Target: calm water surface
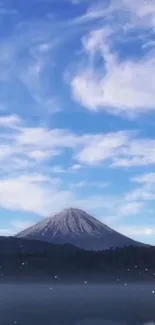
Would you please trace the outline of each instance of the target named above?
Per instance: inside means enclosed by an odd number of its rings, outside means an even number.
[[[121,285],[74,285],[26,284],[0,284],[0,325],[10,325],[14,324],[21,325],[99,325],[123,325],[130,324],[134,325],[139,324],[141,325],[146,324],[150,325],[155,323],[155,293],[151,292],[155,290],[155,285],[136,285],[128,284],[127,286]]]

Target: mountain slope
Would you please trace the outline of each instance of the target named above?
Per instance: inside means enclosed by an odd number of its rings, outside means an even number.
[[[44,220],[16,235],[16,237],[20,238],[35,239],[52,243],[56,243],[60,244],[69,243],[78,247],[83,248],[87,250],[101,250],[108,249],[111,247],[138,246],[143,245],[113,230],[98,220],[91,216],[85,212],[79,209],[70,208],[63,211],[57,214],[53,217],[47,218]]]

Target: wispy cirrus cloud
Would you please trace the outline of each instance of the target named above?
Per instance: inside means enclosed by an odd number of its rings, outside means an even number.
[[[34,223],[30,220],[14,220],[9,223],[8,228],[0,228],[0,236],[13,236],[24,229],[25,229],[33,225]]]
[[[18,10],[14,8],[11,8],[9,5],[8,7],[6,3],[5,5],[2,1],[0,4],[0,16],[1,18],[7,16],[13,15],[13,16],[18,14]]]
[[[153,42],[148,50],[144,52],[142,50],[148,42],[154,33],[153,29],[155,26],[155,13],[154,4],[137,1],[136,7],[134,1],[122,0],[119,4],[110,2],[109,6],[100,6],[98,18],[96,12],[96,7],[89,9],[86,15],[80,18],[88,22],[91,17],[100,19],[98,27],[93,25],[82,40],[83,46],[83,53],[85,56],[81,58],[81,69],[79,61],[77,70],[71,79],[71,87],[74,99],[83,105],[86,109],[94,111],[102,110],[114,115],[120,115],[128,117],[134,117],[142,113],[150,112],[154,111],[155,104],[154,89],[155,62],[154,57],[154,46]],[[139,37],[139,49],[137,47],[137,52],[139,51],[139,57],[136,55],[124,57],[118,50],[119,43],[119,51],[122,45],[122,51],[127,38],[133,48],[134,44],[134,39]],[[100,59],[100,65],[97,63]]]
[[[69,186],[71,189],[74,188],[80,189],[83,188],[97,188],[104,189],[108,187],[109,185],[108,183],[100,182],[86,181],[88,182],[84,181],[80,181],[82,182],[77,182],[69,185]]]
[[[103,2],[99,0],[96,4],[92,1],[88,1],[88,6],[86,12],[80,17],[78,23],[81,17],[81,22],[87,22],[91,19],[92,20],[97,18],[101,18],[100,25],[101,23],[106,25],[110,22],[115,29],[120,28],[126,31],[133,29],[140,28],[144,30],[155,26],[155,19],[154,21],[155,13],[155,7],[153,1],[145,1],[137,0],[136,3],[132,0],[131,1],[127,0],[120,0],[119,2],[107,1]],[[113,19],[115,16],[115,20]],[[77,18],[75,21],[77,22]]]
[[[54,58],[60,38],[57,33],[52,33],[52,28],[53,24],[49,20],[45,21],[40,21],[36,19],[33,25],[29,20],[25,22],[17,23],[14,27],[13,31],[6,37],[1,40],[0,67],[0,80],[1,86],[0,97],[1,105],[9,111],[11,110],[10,106],[14,106],[15,111],[19,113],[19,101],[22,106],[22,114],[27,111],[27,115],[31,116],[34,114],[38,116],[41,114],[46,117],[61,110],[61,107],[59,99],[55,94],[51,86],[51,81],[54,63]]]
[[[140,176],[136,176],[131,179],[131,181],[137,185],[135,188],[128,193],[127,192],[126,199],[128,200],[134,201],[139,200],[146,202],[153,201],[154,201],[155,197],[155,191],[154,187],[155,181],[155,174],[154,172],[150,173],[141,174]]]
[[[139,237],[143,238],[153,236],[155,235],[155,227],[153,228],[152,226],[148,227],[141,227],[137,226],[139,227],[131,226],[125,227],[121,226],[123,227],[118,227],[118,231],[120,231],[120,232],[125,234],[126,236],[138,238]]]
[[[129,60],[120,62],[116,55],[115,56],[105,44],[104,36],[101,40],[95,39],[88,39],[87,52],[89,47],[92,46],[91,51],[95,51],[96,56],[100,50],[101,52],[101,58],[103,62],[102,70],[92,66],[91,62],[85,70],[81,69],[73,79],[71,84],[72,86],[74,98],[76,99],[84,106],[88,109],[96,111],[102,109],[112,114],[121,115],[125,114],[127,116],[132,117],[140,113],[146,112],[154,110],[155,99],[154,94],[154,81],[149,79],[151,74],[154,79],[155,63],[153,52],[146,57],[138,62],[130,61]],[[99,31],[89,37],[98,38],[101,31]],[[95,47],[98,47],[96,51]]]
[[[131,136],[132,138],[132,133],[128,132],[124,132],[118,131],[120,132],[110,133],[112,134],[99,135],[92,138],[92,141],[90,141],[81,149],[77,155],[77,159],[82,163],[90,164],[97,164],[107,160],[108,159],[116,156],[119,154],[119,150],[127,145],[130,139]]]

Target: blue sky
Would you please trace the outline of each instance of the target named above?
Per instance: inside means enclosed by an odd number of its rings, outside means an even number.
[[[29,1],[9,0],[0,4],[0,163],[0,235],[12,235],[30,225],[67,207],[79,207],[94,215],[111,227],[131,237],[148,243],[155,244],[155,137],[155,1],[132,0],[106,1],[76,0],[33,0]]]

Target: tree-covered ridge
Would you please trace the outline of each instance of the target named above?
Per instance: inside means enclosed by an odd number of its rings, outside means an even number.
[[[0,254],[1,280],[6,276],[49,276],[53,277],[56,275],[61,278],[66,277],[76,277],[85,274],[88,279],[92,276],[98,275],[98,277],[106,275],[114,275],[115,277],[142,278],[155,279],[155,247],[147,246],[149,247],[128,247],[112,249],[98,252],[92,251],[86,251],[70,245],[57,245],[27,240],[11,238],[6,238],[0,237]]]

